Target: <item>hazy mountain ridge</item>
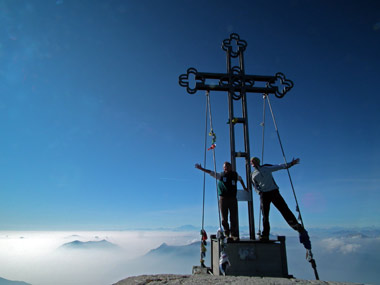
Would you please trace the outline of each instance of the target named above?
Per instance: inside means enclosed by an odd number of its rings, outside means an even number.
[[[119,280],[128,276],[148,274],[162,274],[166,273],[177,274],[191,274],[193,265],[200,265],[200,240],[199,242],[195,242],[185,245],[176,246],[163,243],[159,246],[150,250],[145,254],[131,260],[127,263],[121,264],[115,267],[116,272],[123,272],[124,274],[120,276]],[[206,256],[207,261],[210,257],[211,253],[207,249]],[[209,265],[209,262],[205,263]]]
[[[0,277],[0,285],[30,285],[32,284],[21,281],[13,281],[3,278]]]
[[[369,229],[363,228],[365,229],[348,229],[335,231],[331,231],[331,234],[336,236],[345,237],[349,237],[368,238],[379,238],[380,236],[380,229]]]
[[[369,237],[380,237],[380,227],[340,227],[320,228],[316,228],[312,227],[308,228],[306,224],[306,229],[311,233],[320,236],[350,237],[349,236],[361,235]],[[192,231],[196,232],[200,232],[201,227],[195,226],[189,224],[171,228],[159,227],[161,228],[141,228],[131,229],[129,230],[144,231],[162,231],[185,232]],[[276,235],[298,235],[291,228],[283,227],[271,227],[271,234]],[[218,230],[218,226],[205,226],[204,228],[209,235],[216,234]],[[248,226],[240,226],[240,233],[241,237],[249,237],[249,230]]]
[[[88,241],[84,242],[77,240],[61,245],[58,249],[79,250],[114,250],[119,248],[119,246],[103,239],[104,240],[96,241]]]
[[[185,245],[176,246],[172,246],[165,243],[163,243],[158,247],[149,251],[145,256],[153,256],[158,254],[175,255],[182,256],[193,255],[195,251],[196,252],[200,252],[200,242],[193,242],[193,243]]]

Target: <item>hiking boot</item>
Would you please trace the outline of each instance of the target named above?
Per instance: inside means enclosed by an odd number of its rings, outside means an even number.
[[[269,241],[269,235],[261,235],[259,238],[260,241]]]
[[[236,242],[237,241],[241,240],[238,238],[240,237],[232,236],[231,236],[231,239]]]
[[[311,244],[309,236],[307,231],[305,230],[304,230],[299,233],[299,237],[300,243],[302,243],[304,245],[305,249],[311,250]]]

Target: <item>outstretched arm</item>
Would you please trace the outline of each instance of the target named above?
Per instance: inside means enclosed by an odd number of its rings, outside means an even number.
[[[211,170],[206,169],[201,166],[201,164],[195,164],[195,168],[196,168],[206,173],[210,174],[211,172]]]
[[[291,162],[287,164],[288,167],[286,168],[289,168],[295,165],[300,163],[300,159],[298,158],[294,159],[294,157]]]
[[[220,178],[220,173],[217,173],[208,169],[203,168],[201,165],[202,164],[195,164],[195,168],[196,168],[206,173],[219,180],[221,177]]]

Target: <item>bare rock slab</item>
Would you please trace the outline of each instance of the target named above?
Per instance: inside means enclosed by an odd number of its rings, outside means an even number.
[[[233,276],[219,276],[199,274],[200,275],[183,275],[163,274],[158,275],[145,275],[129,277],[112,285],[142,285],[147,284],[151,285],[166,284],[184,284],[188,285],[193,284],[205,285],[203,284],[223,285],[227,284],[240,285],[252,284],[267,285],[299,285],[304,284],[317,285],[321,284],[328,285],[341,285],[348,284],[346,285],[359,284],[357,283],[334,282],[328,281],[304,280],[289,278],[259,277]]]

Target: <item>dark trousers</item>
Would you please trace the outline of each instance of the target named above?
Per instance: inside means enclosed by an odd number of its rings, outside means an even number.
[[[280,212],[289,225],[294,229],[298,231],[302,231],[302,226],[298,223],[296,218],[287,205],[285,201],[281,195],[278,189],[267,192],[261,192],[260,195],[261,208],[263,217],[263,229],[262,236],[268,236],[270,232],[269,213],[270,207],[271,202]]]
[[[219,203],[219,205],[221,213],[222,225],[224,229],[226,236],[230,235],[234,237],[239,237],[238,216],[238,203],[236,197],[224,197],[220,196]],[[229,227],[228,218],[228,212],[230,215],[230,225]]]

